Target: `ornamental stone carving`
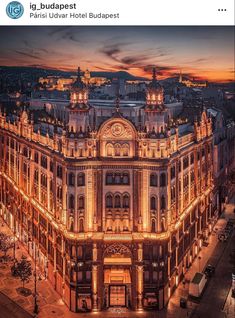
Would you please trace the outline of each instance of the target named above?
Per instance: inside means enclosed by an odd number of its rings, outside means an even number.
[[[104,252],[104,256],[107,257],[111,257],[120,256],[129,257],[131,256],[131,252],[129,248],[126,246],[122,244],[117,243],[111,244],[113,245],[108,246]]]
[[[107,139],[111,139],[115,138],[120,139],[132,139],[133,137],[132,129],[127,124],[119,122],[114,122],[116,123],[109,124],[106,126],[102,135],[103,138]]]

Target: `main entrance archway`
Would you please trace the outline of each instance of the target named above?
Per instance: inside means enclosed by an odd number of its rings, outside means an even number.
[[[106,307],[112,307],[116,306],[121,307],[129,307],[131,298],[131,266],[132,262],[131,253],[130,249],[126,246],[122,244],[115,243],[107,247],[104,253],[104,277],[105,295],[105,299]]]

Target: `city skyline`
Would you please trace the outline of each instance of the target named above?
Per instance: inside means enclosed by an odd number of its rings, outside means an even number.
[[[225,82],[234,81],[234,27],[228,27],[101,27],[16,27],[2,27],[0,31],[3,45],[0,55],[0,66],[30,66],[74,71],[75,65],[80,65],[82,69],[88,69],[92,71],[114,71],[123,70],[137,76],[151,77],[151,68],[156,65],[158,72],[158,78],[162,79],[178,75],[180,71],[187,76],[202,80],[218,82]]]

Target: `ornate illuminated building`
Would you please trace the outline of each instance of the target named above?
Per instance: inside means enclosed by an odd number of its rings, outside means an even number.
[[[122,114],[118,98],[114,104],[114,114],[98,123],[94,111],[88,100],[88,89],[82,81],[80,71],[71,91],[70,102],[67,106],[68,120],[63,127],[58,127],[55,120],[53,128],[45,132],[34,120],[27,110],[22,110],[17,114],[0,113],[0,190],[1,214],[20,239],[27,244],[30,253],[34,256],[34,249],[38,249],[38,262],[70,310],[77,312],[85,306],[94,311],[118,305],[141,311],[145,308],[155,306],[160,309],[165,306],[174,290],[200,249],[203,237],[210,231],[215,212],[212,208],[212,122],[203,109],[198,115],[193,124],[176,125],[176,121],[169,120],[168,112],[163,101],[164,90],[159,84],[154,70],[153,79],[146,92],[146,100],[135,121]]]

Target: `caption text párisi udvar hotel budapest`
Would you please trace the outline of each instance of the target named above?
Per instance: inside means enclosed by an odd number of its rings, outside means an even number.
[[[30,3],[30,18],[38,19],[47,18],[58,19],[64,18],[87,19],[119,19],[119,13],[105,12],[78,12],[77,9],[77,3],[55,3],[57,2],[49,3],[45,3],[39,2],[41,3]],[[66,11],[71,11],[67,14]]]

